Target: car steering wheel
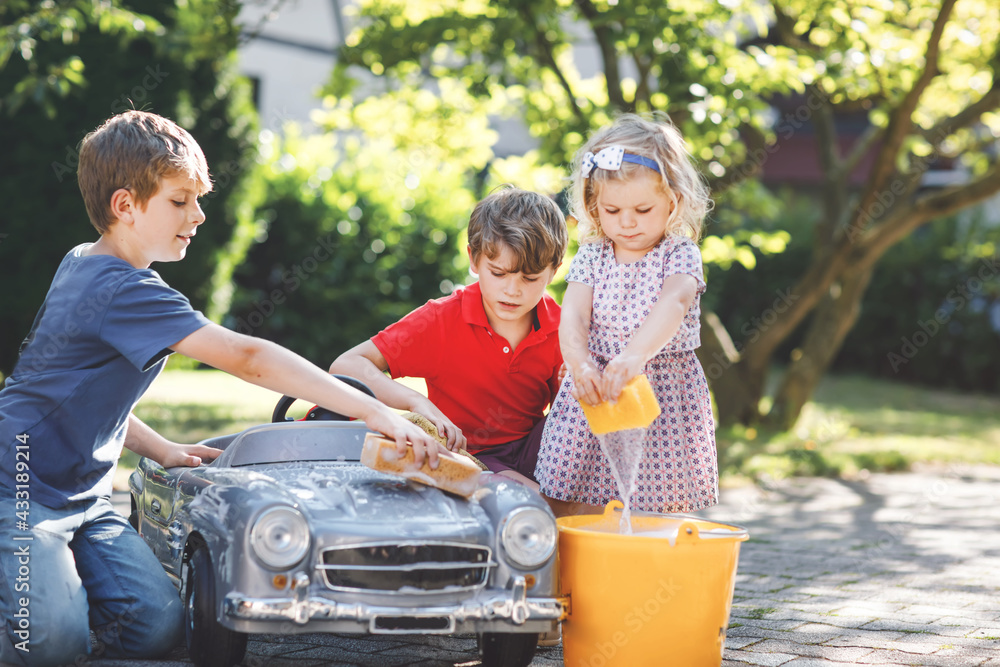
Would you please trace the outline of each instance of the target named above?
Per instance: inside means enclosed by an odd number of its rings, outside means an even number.
[[[312,421],[349,421],[349,417],[325,408],[316,406],[307,413],[305,420]],[[272,414],[272,424],[294,420],[286,416],[288,409],[298,398],[284,395],[278,401]],[[353,377],[335,374],[333,377],[374,398],[375,394],[367,385]]]

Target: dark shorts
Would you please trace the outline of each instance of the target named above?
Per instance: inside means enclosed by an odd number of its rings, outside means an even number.
[[[494,446],[475,454],[476,458],[482,462],[490,471],[497,473],[506,470],[513,470],[532,480],[535,480],[534,472],[537,461],[541,438],[545,422],[544,416],[533,428],[527,436],[511,442]]]

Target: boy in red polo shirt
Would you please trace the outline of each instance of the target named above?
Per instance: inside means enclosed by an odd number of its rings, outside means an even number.
[[[508,186],[489,195],[475,206],[468,226],[468,251],[472,270],[480,280],[443,298],[429,301],[383,331],[339,356],[329,371],[357,377],[367,383],[381,401],[392,407],[425,415],[447,439],[449,449],[467,449],[495,473],[511,477],[536,489],[534,470],[546,409],[558,390],[562,359],[558,338],[560,307],[545,291],[561,263],[566,250],[568,235],[564,216],[552,198]],[[417,377],[426,380],[428,397],[392,380],[401,377]]]

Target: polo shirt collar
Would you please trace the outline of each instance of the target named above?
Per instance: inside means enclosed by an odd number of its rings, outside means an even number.
[[[481,288],[478,281],[465,287],[461,293],[462,312],[464,321],[469,324],[478,325],[489,328],[489,323],[482,300]]]
[[[463,320],[469,324],[490,327],[482,300],[481,286],[478,281],[463,288],[461,295]],[[533,329],[547,335],[557,330],[559,323],[558,307],[553,300],[545,295],[540,301],[535,309],[535,320]]]

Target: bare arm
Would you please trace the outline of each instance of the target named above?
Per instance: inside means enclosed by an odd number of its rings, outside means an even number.
[[[583,283],[569,282],[563,298],[559,330],[560,346],[564,361],[573,380],[572,395],[578,399],[594,405],[601,402],[600,373],[590,354],[588,344],[593,298],[593,288]]]
[[[124,445],[127,448],[142,456],[149,458],[166,467],[184,466],[195,467],[201,464],[202,459],[214,460],[222,450],[201,445],[189,445],[172,442],[164,438],[134,415],[130,414]]]
[[[630,341],[621,354],[610,361],[602,377],[602,390],[605,397],[611,400],[617,399],[625,383],[633,377],[639,374],[648,361],[653,357],[672,339],[679,329],[685,315],[692,305],[697,294],[698,282],[693,276],[686,274],[674,274],[665,277],[660,295],[646,319],[635,332]]]
[[[363,420],[369,427],[395,440],[400,454],[404,453],[408,440],[413,446],[416,463],[421,463],[426,451],[431,467],[436,467],[438,444],[420,429],[401,417],[379,401],[337,380],[295,353],[268,341],[240,334],[210,323],[171,347],[175,351],[229,373],[253,384],[284,394],[297,397],[345,415]]]
[[[370,339],[341,354],[330,367],[330,373],[337,373],[357,378],[370,387],[378,398],[388,406],[421,414],[429,419],[448,441],[448,448],[452,450],[466,449],[467,439],[459,428],[424,395],[388,377],[385,373],[388,369],[388,363],[379,349]]]

